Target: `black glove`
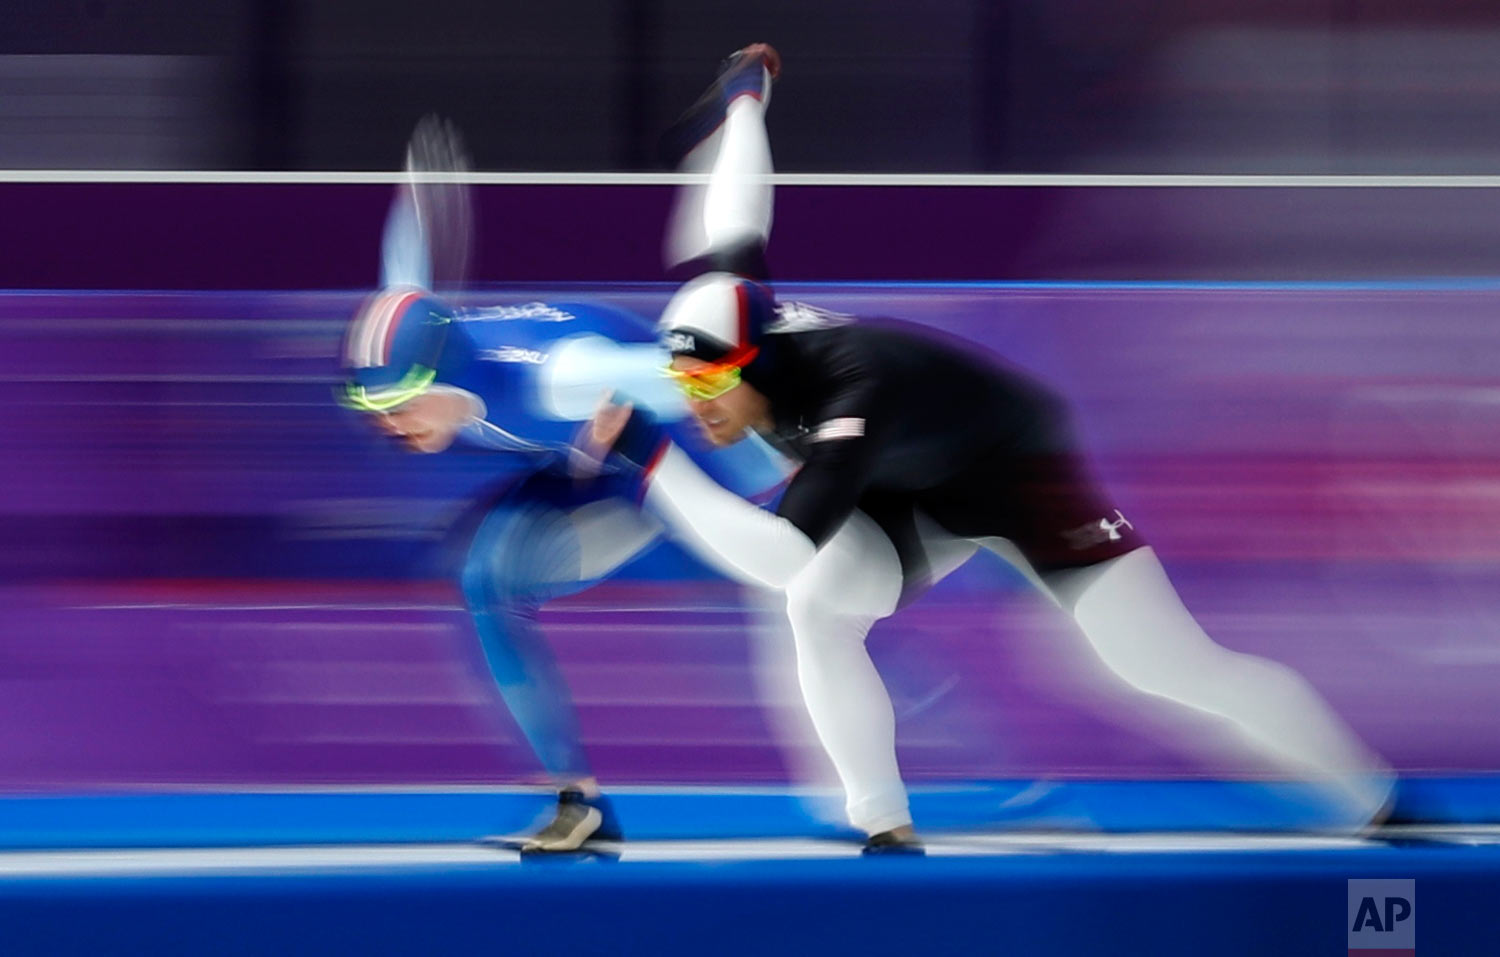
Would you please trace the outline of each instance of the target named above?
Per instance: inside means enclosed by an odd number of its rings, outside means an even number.
[[[619,403],[611,396],[590,421],[581,427],[575,439],[570,464],[571,473],[579,480],[589,480],[606,471],[617,472],[621,470],[641,473],[639,477],[644,480],[646,471],[670,440],[665,429],[650,412],[636,407],[630,402]],[[612,418],[622,412],[626,419],[607,446],[599,439],[600,420]]]
[[[638,407],[633,407],[624,427],[616,438],[609,451],[611,455],[623,460],[635,469],[646,470],[662,452],[669,441],[665,428],[651,412]]]

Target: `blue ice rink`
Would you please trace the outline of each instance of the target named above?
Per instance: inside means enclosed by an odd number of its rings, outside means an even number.
[[[458,954],[484,953],[681,954],[843,953],[904,955],[933,952],[1083,954],[1338,954],[1347,933],[1347,881],[1360,878],[1413,878],[1417,889],[1417,937],[1421,954],[1489,954],[1488,906],[1500,884],[1500,826],[1453,824],[1392,827],[1371,836],[1049,829],[1041,819],[999,831],[932,831],[927,858],[862,859],[856,841],[808,826],[790,796],[762,791],[634,789],[620,795],[620,810],[637,837],[619,846],[620,856],[533,861],[465,839],[488,828],[520,826],[547,807],[543,795],[516,793],[181,794],[8,800],[0,808],[8,850],[0,854],[0,920],[8,954]],[[1172,811],[1176,785],[1116,787],[1115,806],[1139,805]],[[940,817],[955,795],[929,791],[915,795],[917,816]],[[970,807],[1022,791],[998,786],[967,791]],[[1180,791],[1175,799],[1213,806],[1214,796]],[[65,849],[39,850],[49,834]]]

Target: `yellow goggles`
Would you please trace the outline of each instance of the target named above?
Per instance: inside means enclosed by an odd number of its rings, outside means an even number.
[[[707,401],[718,398],[738,386],[741,381],[741,368],[736,365],[712,365],[687,372],[667,368],[665,373],[672,378],[688,398],[701,401]]]

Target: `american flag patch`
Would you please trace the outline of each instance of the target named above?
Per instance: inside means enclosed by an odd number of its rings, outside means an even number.
[[[847,417],[828,420],[819,426],[809,437],[809,441],[815,442],[862,437],[865,431],[865,418]]]

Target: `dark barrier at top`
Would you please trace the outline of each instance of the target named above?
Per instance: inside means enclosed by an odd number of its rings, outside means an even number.
[[[791,280],[1150,279],[1315,279],[1493,275],[1500,269],[1500,189],[1448,187],[986,187],[914,186],[792,186],[779,188],[771,260],[777,278]],[[348,289],[374,282],[380,227],[392,190],[381,185],[44,183],[0,183],[7,228],[0,242],[0,289]],[[653,281],[663,277],[659,250],[673,187],[661,185],[514,185],[476,189],[481,238],[474,276],[482,280],[529,282]]]

